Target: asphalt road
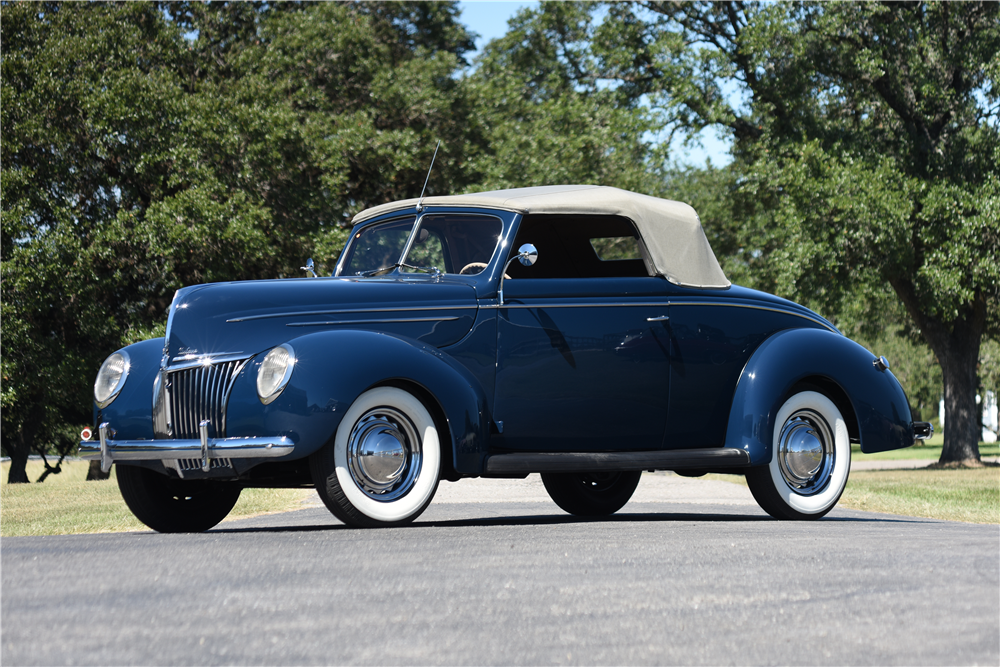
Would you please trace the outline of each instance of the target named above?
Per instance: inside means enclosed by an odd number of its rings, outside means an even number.
[[[139,533],[3,539],[0,552],[2,571],[2,663],[6,666],[29,664],[648,664],[997,665],[1000,661],[1000,526],[934,521],[837,509],[819,522],[777,522],[762,513],[739,485],[646,475],[633,502],[608,520],[584,521],[567,516],[546,499],[536,480],[518,483],[477,480],[443,485],[437,500],[414,526],[399,529],[353,530],[341,526],[322,507],[224,523],[211,532],[192,536]]]

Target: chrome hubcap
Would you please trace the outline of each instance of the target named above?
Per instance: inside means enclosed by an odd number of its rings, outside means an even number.
[[[834,459],[833,439],[829,424],[816,412],[809,409],[802,409],[792,414],[785,422],[780,431],[777,455],[782,476],[788,485],[803,495],[810,495],[820,492],[825,488],[833,469]]]
[[[347,449],[348,468],[355,483],[365,494],[376,500],[387,502],[403,497],[412,487],[420,470],[422,456],[419,436],[414,425],[403,413],[388,407],[380,407],[368,411],[355,424],[349,437]]]

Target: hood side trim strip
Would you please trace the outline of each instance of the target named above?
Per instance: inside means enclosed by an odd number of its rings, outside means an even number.
[[[452,321],[460,319],[454,315],[449,317],[404,318],[379,319],[349,320],[318,322],[297,322],[285,324],[286,326],[293,327],[319,326],[338,325],[348,325],[382,323],[400,323],[431,322]]]
[[[361,313],[404,312],[455,310],[478,310],[478,305],[449,306],[416,306],[369,308],[339,309],[315,311],[303,311],[272,313],[229,319],[225,322],[233,323],[267,319],[273,319],[291,317],[300,317],[318,315],[331,315]]]

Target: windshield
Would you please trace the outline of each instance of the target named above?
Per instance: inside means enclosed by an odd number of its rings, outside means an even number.
[[[364,276],[383,275],[397,271],[401,273],[440,273],[474,275],[482,272],[492,258],[502,234],[502,223],[499,218],[485,215],[443,213],[439,214],[425,214],[418,222],[412,217],[393,220],[365,227],[354,234],[340,276]]]

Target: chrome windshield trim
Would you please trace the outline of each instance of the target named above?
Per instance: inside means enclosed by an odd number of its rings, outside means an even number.
[[[111,461],[122,460],[155,460],[192,458],[201,459],[203,452],[201,439],[149,440],[116,440],[108,438],[105,444],[106,458]],[[286,436],[277,437],[255,437],[207,438],[206,449],[209,458],[271,458],[284,456],[293,452],[296,444]],[[98,441],[80,441],[79,446],[80,457],[86,459],[102,459],[102,443]]]
[[[419,206],[417,212],[418,215],[405,245],[397,262],[397,264],[405,263],[407,256],[412,248],[419,233],[425,214],[421,213]],[[398,272],[398,267],[394,270]]]
[[[379,323],[403,323],[426,322],[438,322],[459,320],[455,315],[448,317],[403,318],[379,319],[349,320],[318,322],[301,322],[287,323],[286,326],[293,327],[340,325],[368,324]]]
[[[264,314],[226,320],[227,323],[233,323],[269,319],[312,316],[319,315],[329,315],[363,313],[379,313],[454,310],[474,310],[480,308],[478,304],[455,306],[416,306],[394,307],[339,309],[312,311],[302,311]]]

